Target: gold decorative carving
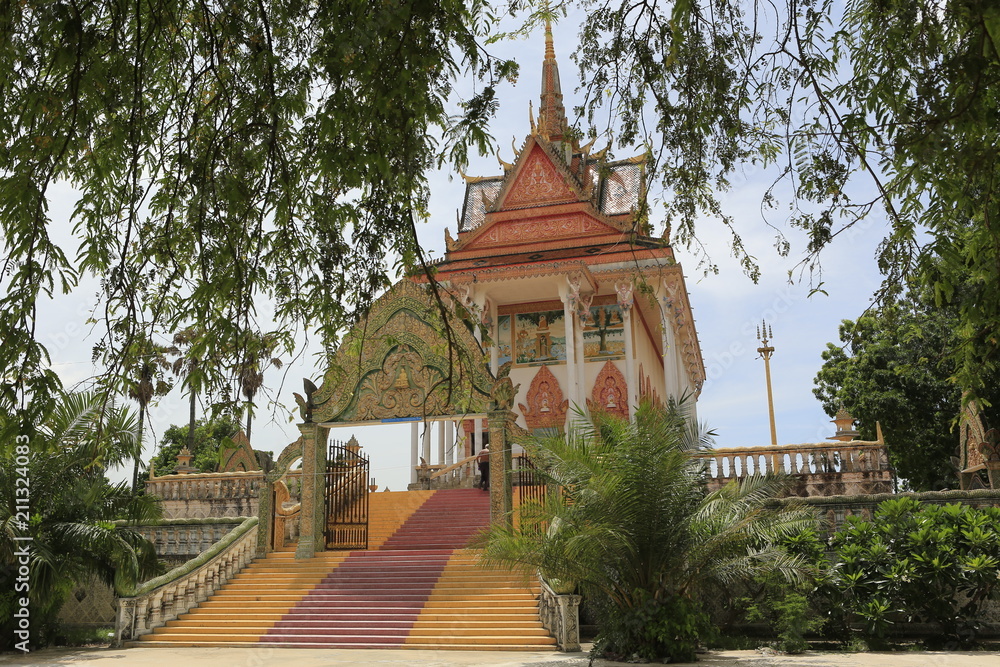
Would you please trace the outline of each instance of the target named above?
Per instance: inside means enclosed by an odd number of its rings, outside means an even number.
[[[518,392],[520,385],[514,385],[509,376],[512,366],[512,362],[505,362],[498,370],[497,378],[491,392],[491,399],[493,403],[491,410],[495,411],[499,410],[510,411],[513,405],[514,400]]]
[[[336,353],[324,377],[322,386],[310,396],[309,404],[311,420],[318,423],[455,415],[486,412],[493,381],[485,363],[485,354],[467,327],[451,312],[442,313],[432,295],[424,287],[404,279],[374,303],[366,319],[353,327]]]
[[[524,416],[529,430],[544,428],[555,428],[562,429],[565,423],[569,400],[563,400],[563,394],[556,378],[547,366],[541,366],[531,382],[526,396],[527,404],[519,403],[518,407]]]
[[[536,144],[523,166],[519,171],[513,184],[503,202],[503,209],[526,207],[533,205],[575,201],[579,198],[567,185],[545,152]]]
[[[429,414],[442,414],[445,407],[441,401],[440,392],[435,392],[431,389],[440,385],[443,379],[439,371],[423,364],[421,357],[412,347],[401,345],[393,350],[385,359],[381,370],[364,377],[358,389],[358,398],[353,417],[358,420],[379,420],[384,418],[405,417],[424,410]]]
[[[592,412],[602,412],[628,419],[628,396],[627,383],[625,377],[612,361],[607,361],[598,375],[592,391],[592,398],[587,400],[588,409]]]
[[[986,467],[981,447],[986,441],[986,431],[980,416],[977,400],[973,399],[968,401],[962,411],[960,419],[961,426],[960,435],[962,454],[961,468],[962,472],[972,472]]]

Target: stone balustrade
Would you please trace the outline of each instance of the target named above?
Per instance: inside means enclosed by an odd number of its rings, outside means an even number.
[[[244,521],[203,554],[161,576],[146,582],[130,596],[119,598],[116,603],[115,645],[135,639],[172,620],[208,598],[253,559],[256,549],[258,518],[252,517]]]
[[[477,455],[473,455],[447,466],[435,465],[429,465],[418,467],[418,481],[425,475],[429,485],[421,488],[441,489],[446,488],[457,488],[471,485],[479,470],[476,463]]]
[[[224,538],[235,526],[243,522],[247,517],[237,518],[183,519],[166,519],[154,525],[147,524],[135,527],[138,532],[152,542],[159,558],[173,564],[179,564],[196,557]]]
[[[207,518],[256,516],[258,512],[260,490],[264,483],[264,473],[260,471],[243,472],[176,474],[153,478],[146,482],[146,494],[160,497],[165,519],[191,518]],[[288,486],[292,497],[298,499],[300,471],[290,471],[288,475]]]
[[[539,616],[543,625],[553,636],[556,640],[559,650],[567,652],[573,652],[581,650],[579,638],[579,607],[582,596],[570,594],[558,594],[539,576],[541,584],[541,594],[539,602]]]
[[[729,481],[757,474],[787,474],[796,478],[791,493],[798,496],[819,496],[887,493],[893,490],[893,473],[883,444],[879,442],[852,441],[827,443],[723,449],[695,455],[706,463],[706,471],[710,491],[719,488]]]

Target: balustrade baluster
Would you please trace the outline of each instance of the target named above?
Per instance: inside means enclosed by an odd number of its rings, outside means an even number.
[[[133,638],[146,632],[149,628],[149,600],[146,598],[141,598],[136,605],[135,616],[135,621]]]
[[[150,604],[149,625],[148,624],[149,629],[154,629],[161,625],[163,597],[163,592],[160,592],[153,597]]]

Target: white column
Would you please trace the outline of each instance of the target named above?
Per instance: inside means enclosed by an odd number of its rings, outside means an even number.
[[[672,305],[667,297],[662,297],[660,301],[661,309],[661,319],[663,354],[663,368],[665,399],[678,398],[680,394],[680,388],[678,371],[679,357],[672,323],[673,313]]]
[[[497,374],[499,367],[499,345],[501,341],[498,340],[499,330],[498,309],[491,299],[486,302],[485,306],[489,311],[489,316],[492,323],[490,334],[493,344],[490,348],[489,352],[490,356],[490,369],[494,376]],[[511,345],[513,355],[513,341],[508,339],[507,343]]]
[[[455,447],[455,430],[456,426],[454,421],[449,420],[444,422],[446,438],[446,458],[445,463],[450,466],[456,462]]]
[[[424,463],[429,464],[431,463],[431,453],[430,430],[430,422],[425,421],[421,424],[423,425],[422,442],[422,456]]]
[[[565,294],[561,299],[564,307],[564,316],[566,339],[567,396],[571,412],[580,403],[578,387],[578,374],[575,363],[576,357],[575,301]]]
[[[583,334],[584,324],[577,317],[574,322],[574,333],[576,338],[575,353],[575,358],[573,362],[573,367],[575,369],[578,403],[581,409],[587,411],[587,404],[586,402],[590,395],[590,388],[586,377],[585,356],[585,346]]]
[[[411,468],[410,483],[414,484],[417,483],[417,473],[416,468],[418,464],[418,446],[419,424],[418,422],[411,422]]]
[[[622,311],[623,317],[623,330],[625,337],[625,356],[628,409],[630,419],[634,417],[634,412],[639,399],[639,389],[637,380],[634,347],[633,324],[631,314],[633,303],[633,286],[631,282],[623,282],[615,286],[618,298],[618,304]]]
[[[440,421],[436,422],[438,435],[438,441],[437,464],[444,464],[446,452],[445,451],[445,428],[446,422]]]
[[[634,417],[635,408],[638,403],[638,385],[636,377],[636,368],[633,344],[633,330],[631,314],[631,307],[623,309],[623,324],[625,339],[626,380],[628,389],[628,412],[630,419]]]
[[[483,419],[478,417],[474,419],[474,445],[473,447],[474,451],[471,451],[470,454],[477,454],[482,449],[483,431]]]

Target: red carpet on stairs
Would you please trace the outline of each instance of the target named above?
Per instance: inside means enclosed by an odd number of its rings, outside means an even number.
[[[381,550],[418,549],[456,549],[465,548],[473,537],[489,524],[489,493],[475,489],[454,489],[436,492],[381,546]]]
[[[260,638],[259,642],[304,647],[371,647],[400,645],[404,643],[455,549],[462,549],[489,522],[489,494],[478,489],[438,491],[425,501],[382,546],[380,551],[353,552]]]
[[[451,550],[435,551],[424,550],[387,554],[378,551],[354,552],[309,593],[261,638],[259,642],[314,647],[318,645],[356,647],[398,645],[404,643],[451,555]]]

